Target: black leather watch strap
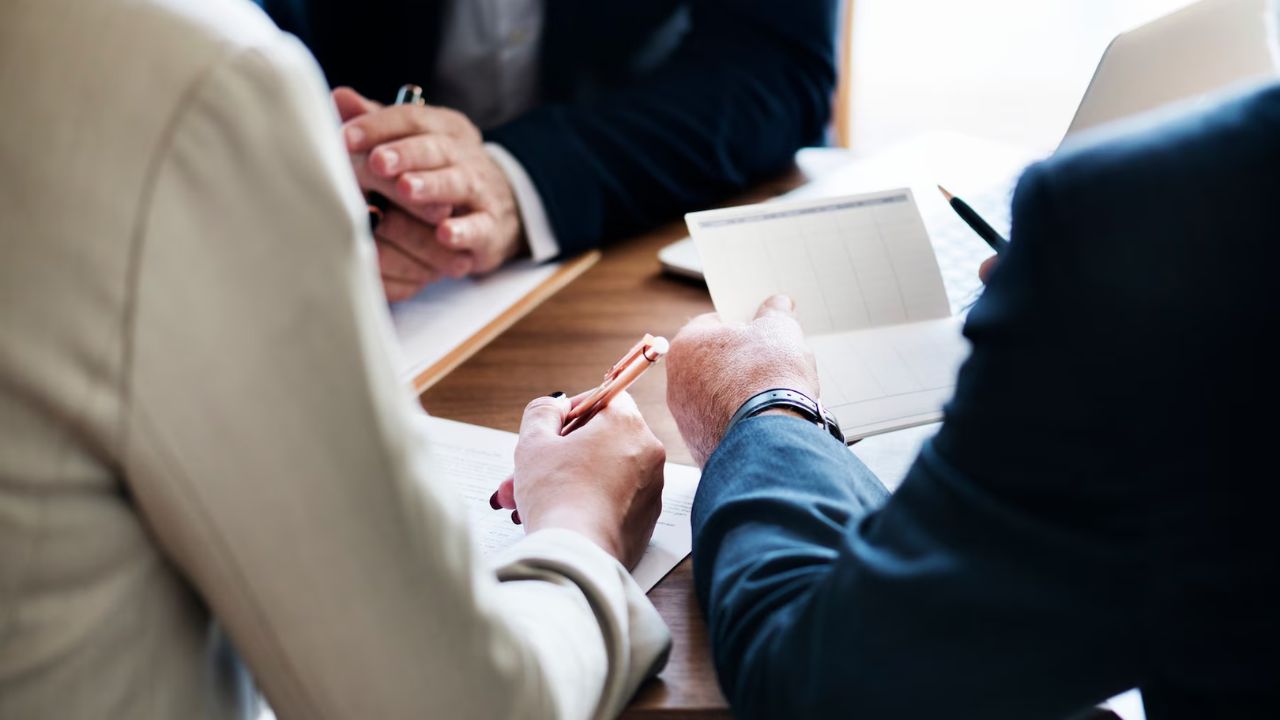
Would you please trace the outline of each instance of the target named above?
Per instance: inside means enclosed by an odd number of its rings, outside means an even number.
[[[753,417],[767,410],[775,408],[786,408],[796,411],[844,444],[845,438],[835,418],[816,400],[799,391],[786,388],[774,388],[756,394],[743,403],[731,419],[726,427],[724,435],[726,437],[736,424],[748,418]]]

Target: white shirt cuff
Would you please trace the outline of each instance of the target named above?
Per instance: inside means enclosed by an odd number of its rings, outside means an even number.
[[[534,260],[539,262],[551,259],[559,254],[560,248],[550,225],[543,203],[536,187],[519,161],[504,148],[496,143],[486,143],[484,147],[506,175],[514,194],[520,213],[525,235]]]

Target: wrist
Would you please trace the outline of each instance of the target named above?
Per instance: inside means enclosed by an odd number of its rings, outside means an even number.
[[[623,557],[622,544],[617,532],[613,532],[608,529],[608,523],[597,520],[597,514],[578,509],[563,508],[544,513],[534,522],[525,521],[529,532],[534,532],[540,529],[556,528],[577,533],[593,543],[615,558],[621,561]]]
[[[806,420],[810,419],[795,409],[783,407],[768,408],[755,416],[760,416],[777,415],[794,417],[800,419]]]
[[[519,160],[500,144],[489,142],[483,146],[491,158],[498,166],[504,178],[515,205],[520,229],[521,245],[526,247],[534,260],[540,262],[554,258],[561,252],[539,190]]]
[[[721,408],[719,426],[722,438],[724,433],[728,430],[735,415],[747,402],[761,393],[773,388],[792,388],[813,398],[817,397],[816,389],[810,387],[808,383],[798,378],[778,377],[772,379],[744,384],[741,391],[724,398],[731,403]]]
[[[834,415],[827,410],[816,397],[793,387],[779,386],[756,393],[743,402],[733,415],[724,428],[722,438],[732,431],[736,425],[750,418],[765,414],[790,414],[813,424],[843,443],[844,436]]]

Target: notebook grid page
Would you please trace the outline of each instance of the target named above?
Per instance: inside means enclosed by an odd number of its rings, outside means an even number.
[[[802,326],[811,334],[845,331],[946,317],[951,312],[932,246],[909,190],[773,209],[759,208],[733,215],[721,210],[697,221],[699,248],[707,265],[724,267],[725,271],[707,279],[718,310],[729,319],[749,320],[761,300],[774,292],[788,292],[796,302]]]

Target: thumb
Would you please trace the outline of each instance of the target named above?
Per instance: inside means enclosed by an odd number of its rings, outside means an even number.
[[[547,396],[536,398],[527,405],[524,412],[519,433],[522,439],[541,439],[559,436],[570,408],[570,401],[561,393],[556,396]]]
[[[759,319],[772,315],[782,315],[793,318],[795,317],[795,303],[789,296],[782,294],[776,294],[766,299],[760,306],[755,315],[755,319]]]
[[[984,285],[989,281],[991,274],[994,270],[997,264],[999,256],[993,255],[981,263],[978,272],[979,278]]]
[[[366,98],[350,87],[338,87],[332,91],[331,95],[342,122],[346,122],[353,118],[381,108],[380,104]]]

